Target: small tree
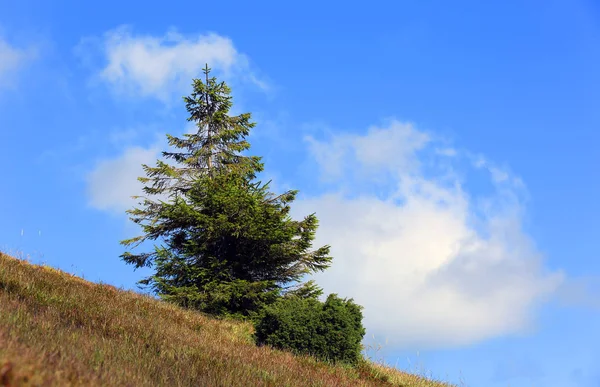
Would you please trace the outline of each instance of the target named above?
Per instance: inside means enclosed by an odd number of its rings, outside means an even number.
[[[295,353],[312,355],[322,360],[352,364],[357,364],[361,358],[361,342],[366,331],[362,325],[362,307],[354,303],[352,299],[348,300],[339,298],[334,294],[330,294],[324,304],[314,298],[286,297],[265,308],[255,324],[255,339],[258,345],[266,344],[279,349],[289,350]]]
[[[299,282],[304,274],[325,269],[330,266],[329,245],[310,251],[318,223],[316,216],[312,214],[299,221],[291,220],[289,204],[295,199],[297,191],[288,191],[278,197],[268,191],[268,185],[255,181],[256,175],[263,167],[260,158],[239,155],[250,147],[245,138],[253,126],[248,113],[233,117],[227,115],[231,105],[230,89],[223,83],[217,83],[214,78],[208,78],[209,68],[205,68],[206,84],[196,78],[192,95],[184,99],[191,121],[195,121],[198,128],[197,134],[187,134],[183,139],[168,135],[169,144],[180,151],[162,153],[176,162],[174,166],[158,160],[156,167],[144,166],[147,176],[139,179],[146,184],[144,191],[149,196],[160,195],[168,200],[154,200],[144,196],[139,208],[128,211],[133,221],[143,227],[144,235],[122,241],[123,245],[134,247],[147,240],[158,240],[162,243],[151,252],[134,254],[127,252],[122,255],[124,261],[137,267],[150,266],[156,269],[154,274],[139,283],[151,286],[161,298],[211,313],[246,316],[277,299],[282,293],[293,292],[306,296],[316,296],[320,290],[311,282],[290,287],[291,282]]]

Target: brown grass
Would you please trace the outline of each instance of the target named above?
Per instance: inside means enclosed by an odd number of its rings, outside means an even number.
[[[108,285],[92,283],[47,266],[33,265],[0,253],[0,386],[375,386],[442,387],[450,385],[406,373],[367,361],[357,368],[330,365],[313,359],[254,345],[251,338],[252,326],[246,323],[219,320],[174,306],[134,292],[120,290]]]

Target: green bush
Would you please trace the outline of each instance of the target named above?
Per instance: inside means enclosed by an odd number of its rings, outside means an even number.
[[[338,298],[336,294],[330,294],[324,303],[315,298],[285,297],[264,309],[260,317],[255,323],[255,340],[258,345],[269,345],[278,349],[289,350],[298,354],[308,354],[327,361],[355,364],[361,359],[361,342],[365,332],[362,322],[362,307],[354,303],[352,299],[348,300]]]

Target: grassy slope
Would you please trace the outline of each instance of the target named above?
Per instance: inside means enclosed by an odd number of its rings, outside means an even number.
[[[257,347],[251,342],[252,325],[243,323],[217,320],[132,292],[122,291],[108,285],[96,284],[46,266],[33,265],[0,253],[0,386],[70,385],[87,386],[298,386],[373,386],[442,387],[449,385],[436,382],[371,363],[366,363],[357,369],[334,366],[264,347]]]

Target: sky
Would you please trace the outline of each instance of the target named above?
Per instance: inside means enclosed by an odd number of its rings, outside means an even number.
[[[600,4],[591,0],[472,1],[270,2],[101,2],[0,0],[0,249],[103,283],[133,290],[150,269],[135,271],[118,257],[124,251],[119,242],[140,232],[126,214],[140,188],[141,164],[153,164],[166,147],[165,134],[179,135],[192,130],[182,100],[206,63],[233,89],[233,115],[249,111],[257,124],[250,135],[251,153],[262,157],[266,168],[260,179],[272,180],[272,191],[300,190],[291,212],[296,219],[315,212],[320,222],[314,246],[332,245],[333,267],[313,277],[326,290],[362,304],[370,356],[399,368],[467,386],[600,387],[600,263],[597,244],[600,239],[600,151]]]

